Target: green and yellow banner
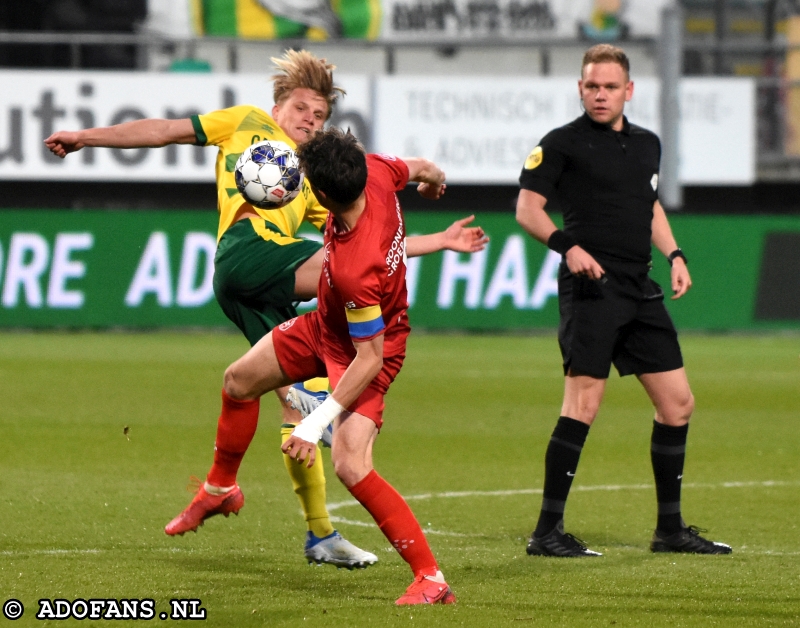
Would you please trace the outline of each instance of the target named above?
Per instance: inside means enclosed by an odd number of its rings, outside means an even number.
[[[194,19],[194,32],[200,35],[234,37],[253,39],[305,39],[316,41],[346,38],[391,41],[416,41],[440,46],[443,42],[454,44],[477,39],[492,40],[529,40],[533,42],[580,37],[588,41],[612,41],[657,36],[661,10],[669,4],[669,0],[643,0],[623,3],[618,0],[597,0],[577,2],[572,0],[468,0],[151,0],[151,3],[190,2]]]
[[[345,38],[375,40],[380,34],[382,18],[381,0],[296,0],[291,2],[284,0],[194,0],[195,28],[198,33],[211,36],[238,37],[246,39],[280,39],[295,38],[316,41]]]
[[[0,211],[0,328],[232,327],[217,306],[212,287],[217,218],[215,212],[189,211]],[[676,215],[671,218],[674,234],[688,257],[694,286],[685,297],[666,303],[679,330],[763,330],[800,328],[800,217],[701,217]],[[484,252],[471,255],[446,252],[408,260],[407,279],[412,327],[469,331],[555,329],[558,323],[557,274],[560,257],[521,231],[512,214],[488,213],[476,217],[492,240]],[[441,231],[462,214],[414,213],[407,215],[408,234]],[[669,266],[661,254],[655,254],[653,275],[669,295]]]

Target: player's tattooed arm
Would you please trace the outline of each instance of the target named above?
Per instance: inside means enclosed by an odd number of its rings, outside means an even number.
[[[490,239],[480,226],[468,226],[474,219],[474,215],[456,221],[444,231],[431,234],[416,236],[408,236],[407,241],[407,257],[414,257],[444,250],[469,253],[477,252],[483,250]]]
[[[78,131],[59,131],[44,140],[48,149],[62,159],[68,154],[87,146],[121,148],[160,147],[172,144],[192,144],[196,142],[196,134],[190,118],[176,120],[158,119],[136,120],[109,127],[90,128]]]

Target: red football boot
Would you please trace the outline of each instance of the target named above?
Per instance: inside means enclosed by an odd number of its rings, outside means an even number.
[[[214,495],[207,492],[202,484],[196,495],[188,507],[169,523],[165,528],[165,533],[170,536],[181,535],[188,531],[196,531],[199,526],[203,525],[204,520],[215,515],[222,514],[227,518],[231,513],[237,514],[244,504],[244,497],[238,485],[226,493],[219,495]]]
[[[437,604],[450,604],[455,602],[456,598],[449,586],[445,581],[441,571],[437,571],[435,576],[418,575],[408,588],[403,596],[396,600],[396,605]]]

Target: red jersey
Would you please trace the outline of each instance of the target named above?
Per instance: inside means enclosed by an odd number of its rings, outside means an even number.
[[[356,354],[353,342],[366,341],[384,334],[384,356],[404,355],[407,335],[410,331],[407,314],[405,225],[396,192],[404,188],[408,181],[408,166],[401,160],[392,156],[370,154],[366,157],[368,173],[365,191],[366,201],[365,208],[353,229],[346,232],[338,232],[332,213],[328,218],[324,236],[324,260],[318,291],[318,307],[326,353],[339,359],[345,356],[350,362]]]

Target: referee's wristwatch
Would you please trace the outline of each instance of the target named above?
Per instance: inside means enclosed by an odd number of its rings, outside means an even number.
[[[682,258],[685,264],[688,264],[688,260],[683,252],[679,247],[671,253],[666,257],[671,267],[673,262],[676,258]]]

